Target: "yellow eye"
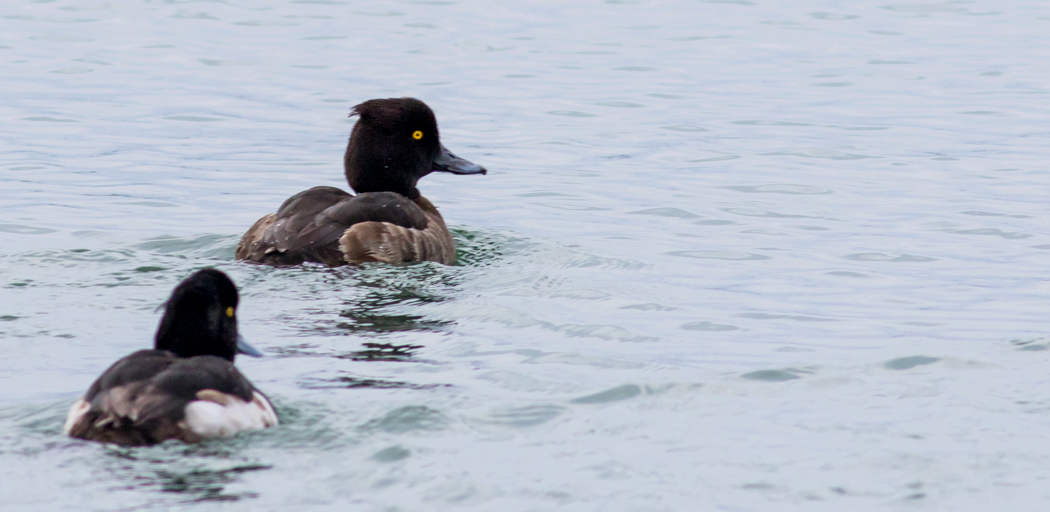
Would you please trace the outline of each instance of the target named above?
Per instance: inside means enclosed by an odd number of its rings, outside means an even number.
[[[226,314],[227,316],[232,318],[234,315],[234,308],[232,307],[228,307],[226,310]]]
[[[413,132],[412,136],[415,140],[419,140],[423,138],[423,132],[418,130],[414,132]]]

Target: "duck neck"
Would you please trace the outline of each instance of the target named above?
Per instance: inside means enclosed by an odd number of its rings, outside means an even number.
[[[406,183],[400,180],[394,180],[387,176],[381,173],[374,173],[361,172],[357,173],[347,173],[348,181],[351,187],[356,193],[377,192],[393,192],[404,196],[414,201],[421,196],[414,183]]]
[[[355,144],[353,137],[344,157],[344,172],[350,186],[356,193],[377,192],[395,192],[413,200],[419,196],[419,192],[416,188],[416,183],[421,176],[417,169],[426,165],[413,159],[411,155],[406,155],[393,148],[384,147],[382,140],[370,141],[363,135],[359,138],[366,139]],[[373,151],[360,151],[358,146],[381,148]]]

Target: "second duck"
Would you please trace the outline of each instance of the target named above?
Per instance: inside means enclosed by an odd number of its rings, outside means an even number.
[[[263,263],[292,265],[307,262],[323,263],[331,266],[368,262],[402,263],[426,261],[454,264],[456,260],[454,243],[440,213],[415,187],[419,179],[435,171],[457,174],[486,174],[486,169],[452,154],[441,144],[435,116],[424,102],[412,98],[372,99],[354,107],[352,114],[360,117],[351,134],[344,161],[346,177],[356,196],[333,187],[320,186],[298,193],[284,202],[275,214],[269,214],[258,220],[242,238],[236,250],[236,259]]]

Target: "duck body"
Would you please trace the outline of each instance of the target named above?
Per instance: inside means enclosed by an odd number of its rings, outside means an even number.
[[[410,98],[368,100],[355,107],[352,114],[360,117],[351,134],[344,160],[346,177],[357,196],[333,187],[315,187],[294,195],[283,203],[276,213],[263,216],[243,236],[235,252],[235,259],[278,265],[292,265],[315,261],[332,266],[370,262],[397,264],[424,261],[454,264],[456,260],[454,242],[437,208],[419,193],[416,184],[419,179],[434,171],[462,174],[486,174],[485,168],[455,156],[441,144],[434,114],[422,101]]]
[[[262,355],[236,335],[236,289],[226,275],[208,268],[193,274],[179,285],[166,305],[166,311],[157,334],[155,349],[137,351],[119,360],[106,370],[71,407],[63,430],[66,435],[83,439],[133,446],[150,445],[173,439],[191,443],[210,438],[227,437],[242,431],[271,427],[280,423],[271,402],[232,364],[235,352]]]
[[[440,213],[427,199],[420,195],[414,201],[394,192],[371,192],[353,195],[332,187],[315,187],[290,197],[276,213],[265,216],[255,223],[243,237],[235,253],[236,259],[281,265],[293,265],[305,262],[315,262],[335,266],[351,263],[377,262],[397,264],[419,261],[433,261],[445,264],[455,264],[455,245]]]

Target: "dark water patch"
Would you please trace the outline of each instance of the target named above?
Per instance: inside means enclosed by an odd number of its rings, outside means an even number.
[[[702,251],[674,251],[666,253],[667,255],[681,257],[699,259],[734,260],[739,261],[751,260],[751,261],[772,259],[768,256],[737,251],[700,250]]]
[[[352,322],[337,322],[336,328],[360,334],[373,334],[377,335],[398,332],[425,331],[438,332],[455,323],[451,321],[426,319],[423,315],[405,313],[390,310],[444,302],[450,298],[440,292],[457,285],[444,270],[433,266],[415,265],[411,276],[389,274],[388,269],[370,269],[374,272],[364,272],[356,276],[354,285],[357,290],[365,292],[363,296],[347,302],[349,308],[339,313],[340,317],[352,320]],[[413,280],[412,276],[417,276],[420,280]]]
[[[581,404],[597,404],[615,402],[630,399],[638,396],[642,393],[642,389],[638,385],[632,384],[625,384],[604,391],[570,400],[570,403]]]
[[[1046,344],[1030,344],[1021,347],[1017,350],[1026,351],[1042,351],[1050,349],[1050,345]]]
[[[769,185],[747,186],[729,186],[723,188],[749,193],[775,193],[799,195],[826,194],[831,194],[832,191],[824,188],[806,185],[786,184],[771,184]]]
[[[767,313],[744,313],[744,314],[737,315],[744,318],[749,318],[763,320],[776,320],[781,319],[798,321],[803,322],[829,322],[836,321],[835,319],[800,315],[771,314]]]
[[[891,360],[884,363],[883,366],[888,369],[895,370],[907,370],[918,366],[931,364],[941,360],[938,358],[923,356],[910,356]]]
[[[57,230],[46,228],[36,227],[14,224],[0,224],[0,232],[19,234],[30,234],[34,235],[39,234],[45,234],[57,232]]]
[[[400,345],[387,343],[369,343],[362,343],[365,349],[338,356],[338,358],[349,359],[356,361],[372,361],[403,362],[411,360],[415,352],[425,346],[421,345],[405,344]]]
[[[629,309],[645,311],[669,311],[676,310],[677,308],[666,306],[660,304],[654,303],[644,303],[640,304],[636,304],[624,306],[618,309]]]
[[[314,357],[318,355],[316,350],[320,346],[310,343],[305,343],[301,344],[286,345],[271,347],[266,349],[267,355],[274,354],[278,357]]]
[[[267,20],[249,20],[251,21],[236,22],[232,23],[235,25],[253,27],[280,27],[297,26],[301,24],[299,23],[287,21]]]
[[[799,379],[798,371],[794,369],[771,369],[769,370],[762,370],[751,372],[741,375],[742,379],[770,382],[780,382]]]
[[[1023,340],[1019,339],[1010,340],[1011,345],[1017,346],[1019,351],[1042,351],[1050,349],[1050,338],[1039,338],[1035,339],[1027,339]]]
[[[616,101],[610,102],[598,102],[594,105],[616,108],[641,108],[646,106],[644,105],[630,102]]]
[[[864,278],[870,277],[869,275],[857,272],[847,271],[831,271],[825,272],[825,276],[826,275],[841,277]]]
[[[809,14],[812,18],[820,20],[851,20],[860,18],[860,16],[828,12],[813,12]]]
[[[399,445],[395,445],[378,451],[371,456],[371,459],[381,462],[395,462],[399,460],[402,460],[411,456],[411,451],[408,450]]]
[[[685,330],[718,332],[739,330],[739,327],[727,324],[718,324],[706,321],[688,322],[678,328]]]
[[[815,125],[808,123],[781,121],[759,120],[742,120],[740,121],[734,121],[730,124],[750,126],[772,126],[795,127],[802,127],[815,126]]]
[[[1022,239],[1030,237],[1034,235],[1024,233],[1012,232],[1006,232],[999,229],[991,228],[984,228],[980,229],[975,229],[950,231],[951,233],[969,235],[976,235],[995,236],[1006,239]]]
[[[889,255],[882,253],[873,252],[871,253],[861,253],[851,254],[843,257],[846,259],[857,261],[900,262],[921,263],[937,261],[936,258],[907,254],[895,255]]]
[[[521,407],[503,408],[492,412],[481,421],[487,423],[520,428],[530,427],[546,423],[566,412],[566,408],[561,406],[549,404],[540,404]]]
[[[743,216],[756,217],[783,218],[813,218],[805,215],[800,215],[784,214],[772,211],[747,208],[725,208],[721,211]]]
[[[966,8],[956,7],[952,5],[955,2],[949,2],[945,3],[916,3],[894,4],[879,7],[883,9],[901,12],[907,12],[923,14],[932,13],[952,13],[965,12]]]
[[[336,303],[310,302],[317,305],[279,314],[280,321],[305,335],[344,336],[350,333],[369,336],[380,336],[402,332],[445,332],[453,322],[439,318],[429,318],[420,312],[420,306],[442,303],[452,299],[463,277],[464,269],[430,262],[401,266],[373,264],[332,268],[321,265],[307,265],[283,268],[260,267],[255,282],[284,283],[277,288],[311,301],[319,297],[331,297]],[[267,296],[257,285],[247,288],[253,296]]]
[[[123,203],[123,204],[131,206],[144,206],[158,208],[165,208],[178,207],[178,204],[156,201],[135,201],[131,202]]]
[[[252,65],[257,63],[253,61],[215,60],[217,59],[198,59],[199,62],[208,66],[229,66]],[[204,122],[220,120],[223,119],[195,116],[171,116],[164,119],[181,120],[195,122]]]
[[[438,431],[446,429],[450,423],[447,417],[439,411],[425,406],[406,406],[391,411],[381,418],[371,419],[359,428],[366,431],[381,431],[393,434],[401,434],[416,431]]]
[[[700,218],[701,216],[691,212],[677,208],[667,207],[663,207],[661,208],[654,208],[630,212],[627,214],[634,215],[647,215],[664,217],[688,219]]]
[[[28,117],[22,118],[22,120],[31,121],[45,122],[68,123],[75,123],[80,122],[72,119],[55,118],[47,116],[36,116],[32,117]]]
[[[967,215],[975,216],[998,217],[1018,218],[1022,219],[1027,218],[1032,218],[1028,215],[1017,215],[998,213],[983,211],[977,211],[971,210],[961,212],[962,214]]]
[[[577,111],[565,110],[556,110],[554,111],[548,111],[547,114],[552,115],[560,116],[581,118],[588,117],[594,117],[596,115]]]
[[[205,12],[189,12],[183,11],[176,14],[169,16],[169,18],[178,19],[185,19],[208,20],[220,20],[220,18],[215,17]]]
[[[399,332],[409,332],[418,331],[439,332],[456,322],[441,320],[427,320],[421,315],[364,313],[356,311],[345,311],[339,314],[341,317],[350,318],[354,322],[338,322],[335,327],[357,334],[367,334],[378,335]]]
[[[298,386],[307,389],[342,389],[346,388],[353,389],[360,388],[383,389],[401,389],[420,390],[437,388],[442,387],[451,387],[451,384],[416,384],[408,382],[379,379],[361,378],[346,375],[333,378],[314,378],[301,381]]]
[[[796,156],[808,158],[826,159],[833,160],[843,160],[841,161],[875,158],[867,155],[854,154],[825,148],[802,148],[798,149],[786,150],[776,152],[764,153],[764,155],[775,156]],[[825,84],[831,86],[839,86],[840,83]]]
[[[238,481],[241,474],[251,472],[272,469],[272,465],[252,464],[247,464],[224,469],[217,469],[195,468],[183,471],[157,470],[153,479],[139,477],[136,487],[142,488],[154,487],[165,493],[173,493],[187,496],[193,502],[213,501],[238,501],[242,499],[256,498],[258,494],[253,492],[235,493],[228,493],[224,492],[227,485]]]
[[[741,158],[740,156],[736,155],[724,155],[720,156],[705,158],[690,160],[686,161],[689,163],[696,163],[717,162],[722,161],[733,160]]]
[[[684,132],[697,133],[710,131],[707,129],[699,126],[686,124],[680,124],[678,125],[673,125],[663,126],[662,128],[666,130]]]
[[[134,269],[135,272],[139,272],[144,273],[161,271],[168,270],[168,269],[164,267],[154,266],[142,266]]]

